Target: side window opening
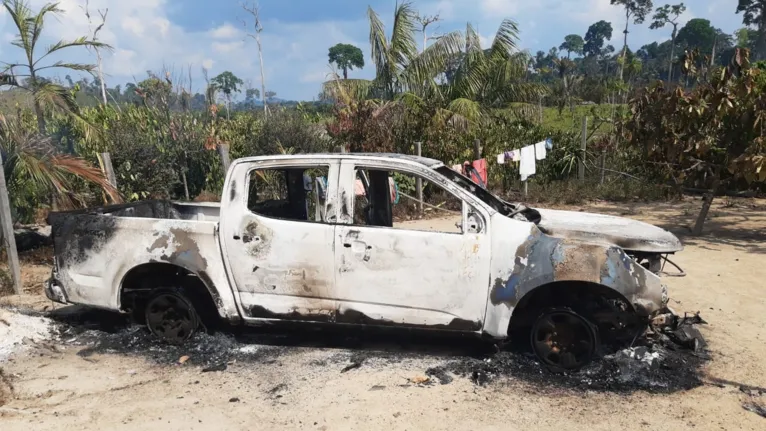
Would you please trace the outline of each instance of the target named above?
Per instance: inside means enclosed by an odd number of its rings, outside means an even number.
[[[247,208],[254,213],[264,216],[288,220],[318,222],[326,222],[327,179],[329,170],[328,166],[306,168],[302,167],[255,169],[249,172],[249,180]]]
[[[423,215],[420,214],[416,190],[417,175],[404,172],[388,170],[357,168],[355,177],[354,225],[389,227],[399,229],[430,231],[448,233],[462,233],[462,217],[463,201],[441,187],[422,178],[423,202]]]

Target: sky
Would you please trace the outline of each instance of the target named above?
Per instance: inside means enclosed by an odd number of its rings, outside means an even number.
[[[242,0],[89,0],[92,18],[98,19],[97,9],[108,9],[106,24],[99,34],[100,40],[113,46],[113,51],[104,54],[105,80],[110,87],[145,79],[147,70],[160,71],[164,68],[173,71],[174,76],[191,76],[193,90],[201,91],[204,86],[202,68],[208,68],[210,77],[229,70],[255,88],[261,88],[257,46],[241,22],[249,17],[241,6]],[[371,6],[380,16],[385,25],[390,28],[396,0],[260,0],[264,68],[266,88],[277,93],[277,97],[290,100],[314,100],[331,71],[327,56],[329,47],[341,42],[358,46],[365,53],[365,68],[348,73],[351,78],[370,78],[375,75],[369,54],[367,7]],[[606,0],[422,0],[413,2],[415,8],[424,15],[439,14],[441,21],[429,27],[429,35],[464,29],[468,21],[480,32],[483,46],[488,46],[503,19],[512,18],[520,27],[519,47],[533,53],[560,45],[567,34],[584,34],[591,24],[602,19],[611,22],[615,30],[611,43],[618,48],[622,46],[623,11]],[[59,0],[59,7],[65,12],[46,22],[42,43],[46,46],[61,39],[70,40],[88,34],[98,23],[89,24],[82,9],[86,0]],[[693,18],[710,19],[713,25],[730,34],[741,27],[742,16],[735,14],[736,0],[684,0],[688,11],[680,18],[683,23]],[[23,61],[23,52],[11,44],[15,28],[3,9],[0,13],[0,61],[6,63]],[[646,24],[631,27],[628,43],[634,49],[653,41],[670,39],[671,29],[650,30]],[[95,54],[85,49],[73,48],[62,51],[63,57],[50,56],[52,61],[83,62],[95,63]],[[33,8],[37,9],[52,0],[29,0]],[[667,0],[655,1],[655,7],[663,5]],[[63,79],[66,71],[57,75]]]

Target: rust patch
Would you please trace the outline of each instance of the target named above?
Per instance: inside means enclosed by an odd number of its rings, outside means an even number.
[[[568,280],[585,281],[599,283],[601,270],[606,265],[607,255],[603,246],[581,244],[575,245],[563,242],[558,246],[556,251],[558,255],[554,264],[554,277],[555,281],[564,281]]]
[[[169,239],[168,235],[160,235],[152,244],[152,245],[147,248],[147,252],[152,252],[153,250],[160,249],[166,249],[169,245]]]
[[[172,237],[172,242],[174,246],[173,254],[161,256],[161,260],[171,263],[177,264],[188,269],[198,272],[204,271],[207,267],[207,260],[202,256],[201,251],[196,241],[189,232],[180,228],[171,228],[169,232]],[[170,242],[168,238],[165,243]],[[159,238],[156,243],[163,238]]]

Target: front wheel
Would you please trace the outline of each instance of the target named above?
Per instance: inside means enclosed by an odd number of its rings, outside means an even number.
[[[170,344],[181,344],[193,336],[200,325],[199,317],[191,301],[182,288],[161,288],[153,292],[148,299],[145,308],[145,320],[150,332],[161,340]]]
[[[598,344],[598,338],[595,326],[582,316],[569,309],[563,308],[554,308],[542,312],[533,325],[531,333],[531,345],[538,359],[555,371],[571,371],[576,370],[588,364],[595,354]]]

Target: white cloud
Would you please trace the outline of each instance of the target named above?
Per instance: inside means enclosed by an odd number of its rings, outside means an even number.
[[[214,64],[214,60],[207,58],[209,59],[204,59],[202,62],[202,67],[208,70],[212,69],[212,68]]]
[[[211,30],[209,33],[212,38],[219,39],[230,39],[242,36],[242,32],[231,24],[227,22],[220,26]]]
[[[213,51],[220,53],[229,53],[236,50],[240,49],[244,47],[244,41],[234,41],[232,42],[213,42],[211,45]]]

